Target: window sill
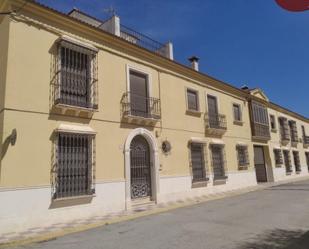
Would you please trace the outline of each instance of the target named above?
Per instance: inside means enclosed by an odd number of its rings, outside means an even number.
[[[243,121],[239,120],[235,120],[234,119],[233,124],[236,125],[242,126],[244,123]]]
[[[271,129],[272,134],[273,133],[277,133],[277,129]]]
[[[223,177],[222,177],[218,178],[220,177],[214,178],[213,183],[213,185],[221,185],[226,184],[227,178],[229,177],[225,176]]]
[[[197,110],[193,110],[187,109],[186,112],[187,115],[190,115],[200,117],[202,113],[202,112]]]
[[[54,199],[53,198],[49,208],[51,209],[58,208],[73,206],[86,204],[91,203],[92,199],[97,195],[94,194],[91,194],[87,195],[83,195],[71,197],[66,197]]]
[[[242,171],[247,170],[248,170],[249,166],[250,165],[245,165],[241,166],[238,166],[238,170]]]
[[[90,113],[89,112],[93,113],[98,111],[98,108],[95,107],[89,108],[77,106],[64,104],[58,103],[57,103],[53,106],[59,108],[60,108],[64,111],[69,110],[73,110],[77,112],[86,112]]]
[[[205,178],[205,179],[197,181],[192,182],[192,188],[197,188],[206,187],[209,180],[209,178]]]

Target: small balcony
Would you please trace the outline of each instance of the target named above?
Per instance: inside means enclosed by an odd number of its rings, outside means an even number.
[[[205,113],[205,119],[206,133],[210,135],[214,135],[221,136],[226,132],[227,128],[226,116],[222,114],[217,114]]]
[[[142,96],[128,92],[125,92],[121,100],[121,108],[122,118],[129,122],[142,123],[150,124],[148,123],[154,123],[158,122],[161,118],[161,104],[159,98],[148,97]]]
[[[259,140],[266,141],[270,140],[270,132],[269,125],[265,124],[256,123],[252,123],[252,134],[253,138]]]
[[[281,133],[280,137],[281,143],[284,145],[286,145],[290,142],[291,138],[290,134],[281,130],[280,135]]]

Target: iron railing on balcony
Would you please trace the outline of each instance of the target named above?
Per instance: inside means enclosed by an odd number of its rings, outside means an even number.
[[[226,116],[222,114],[205,113],[205,120],[207,128],[217,129],[222,130],[226,130],[227,128]]]
[[[269,125],[265,124],[256,123],[252,123],[252,128],[253,136],[259,138],[270,139],[270,134]]]
[[[138,117],[157,120],[161,119],[161,105],[160,100],[159,98],[149,97],[142,96],[128,92],[125,92],[121,100],[122,113],[123,117]]]
[[[159,42],[154,40],[151,38],[132,29],[128,27],[121,24],[120,27],[120,37],[127,41],[146,49],[159,54],[163,56],[166,56],[165,45]]]

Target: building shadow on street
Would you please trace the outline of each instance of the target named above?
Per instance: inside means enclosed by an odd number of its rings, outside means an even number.
[[[241,244],[234,249],[241,249],[309,249],[309,231],[297,230],[290,230],[276,229],[274,230],[270,230],[253,238],[246,242]]]

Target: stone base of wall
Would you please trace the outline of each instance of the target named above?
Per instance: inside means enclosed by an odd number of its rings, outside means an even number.
[[[0,189],[0,201],[1,205],[0,212],[0,235],[6,233],[23,231],[30,228],[50,225],[60,222],[69,222],[78,219],[86,219],[95,216],[102,216],[108,214],[120,212],[125,210],[125,180],[121,181],[96,183],[96,194],[91,198],[74,198],[61,201],[51,201],[51,187],[46,187],[10,190]],[[215,182],[211,178],[206,186],[193,188],[192,189],[191,176],[163,177],[160,178],[160,193],[158,196],[158,203],[170,202],[190,198],[216,193],[243,188],[256,185],[255,171],[244,171],[242,172],[233,172],[229,173],[226,182]]]
[[[61,201],[51,201],[51,187],[42,187],[23,189],[0,189],[0,201],[1,205],[0,212],[0,235],[5,233],[14,232],[20,232],[33,227],[47,226],[58,223],[69,222],[79,219],[85,219],[97,216],[102,216],[114,213],[118,213],[125,210],[125,180],[96,183],[96,194],[91,198],[74,198]],[[253,186],[257,186],[255,170],[230,172],[226,181],[216,182],[211,176],[206,185],[192,187],[192,180],[191,176],[160,176],[160,192],[158,195],[158,203],[172,202],[200,197]],[[309,176],[307,167],[302,167],[302,171],[297,174],[294,168],[291,175],[286,175],[284,167],[273,169],[274,180],[277,182]]]
[[[201,187],[196,187],[192,186],[192,180],[191,176],[169,177],[161,177],[160,182],[160,197],[159,201],[162,202],[175,201],[189,198],[193,198],[205,195],[214,194],[218,193],[257,185],[255,171],[239,171],[235,172],[230,172],[226,181],[214,181],[212,176],[207,183],[207,186]]]
[[[302,166],[301,168],[301,172],[297,173],[296,174],[295,169],[293,166],[292,171],[292,172],[288,174],[286,172],[285,166],[283,166],[279,167],[273,168],[274,181],[276,182],[291,179],[301,177],[308,175],[308,167],[306,166]]]

